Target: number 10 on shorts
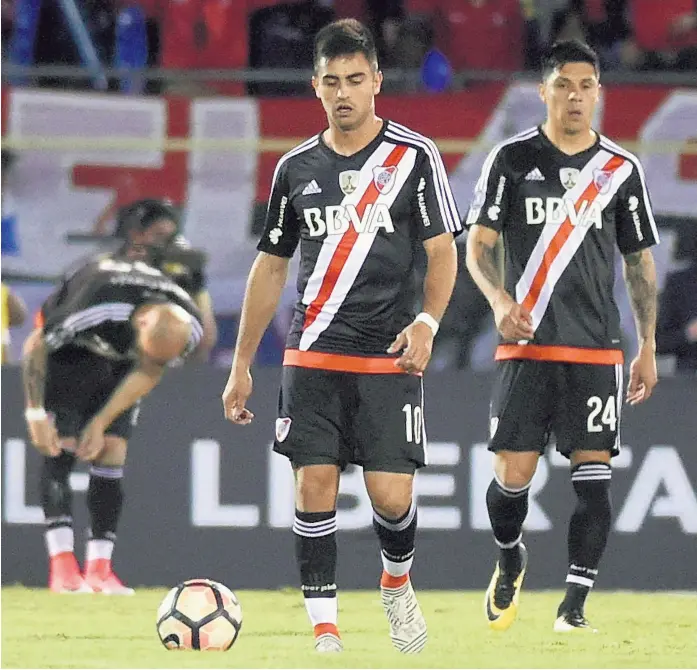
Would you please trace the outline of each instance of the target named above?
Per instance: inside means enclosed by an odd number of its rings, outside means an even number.
[[[403,406],[402,411],[405,415],[405,430],[406,442],[411,443],[420,444],[422,440],[423,424],[422,410],[420,406],[413,406],[409,402]]]

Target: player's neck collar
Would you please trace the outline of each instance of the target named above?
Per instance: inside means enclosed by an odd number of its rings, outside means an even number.
[[[381,125],[378,133],[363,146],[352,153],[348,155],[339,153],[329,146],[325,140],[325,134],[330,129],[326,128],[319,135],[319,140],[320,146],[334,157],[341,159],[352,159],[368,151],[372,152],[382,140],[388,124],[386,119],[381,119]]]
[[[592,129],[591,130],[595,137],[593,143],[582,149],[573,153],[568,153],[561,149],[556,143],[552,141],[546,133],[544,127],[545,123],[538,126],[539,132],[543,142],[554,149],[559,156],[567,159],[582,156],[587,152],[595,150],[599,144],[600,140],[600,134],[596,131]]]

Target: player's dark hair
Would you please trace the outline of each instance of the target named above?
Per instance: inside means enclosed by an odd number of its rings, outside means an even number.
[[[320,30],[315,37],[313,62],[316,70],[321,59],[325,58],[329,60],[343,56],[348,56],[358,53],[363,54],[376,71],[378,66],[377,50],[373,36],[368,28],[355,19],[342,19],[329,24]]]
[[[548,76],[558,68],[562,68],[565,64],[575,62],[583,62],[591,64],[598,76],[600,72],[598,55],[592,48],[583,42],[577,39],[571,39],[554,43],[547,52],[542,63],[542,77],[545,81]]]
[[[121,208],[117,214],[115,236],[126,240],[131,231],[143,231],[158,220],[169,219],[179,228],[180,220],[179,213],[176,207],[169,201],[153,199],[142,199],[129,204]]]

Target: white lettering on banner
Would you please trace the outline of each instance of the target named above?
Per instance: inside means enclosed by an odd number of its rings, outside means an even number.
[[[419,498],[449,498],[456,494],[456,480],[454,475],[449,473],[419,473],[416,478],[414,489],[419,511],[419,527],[429,529],[457,529],[461,527],[461,510],[454,506],[419,503]],[[268,504],[267,517],[268,525],[273,528],[289,528],[293,526],[294,512],[294,480],[291,467],[285,457],[273,452],[269,445],[267,498]],[[340,482],[337,521],[341,529],[352,530],[372,527],[372,507],[365,489],[362,470],[356,467],[343,473]],[[435,443],[428,444],[429,462],[432,466],[455,467],[460,461],[460,447],[455,443]],[[214,489],[217,500],[219,464],[212,468],[213,463],[200,463],[197,470],[201,479],[197,485],[192,484],[192,489]],[[197,440],[192,447],[192,478],[194,461],[200,460],[193,453],[202,447],[197,445],[213,441]],[[192,496],[192,520],[201,515],[193,509],[198,499]],[[240,525],[236,523],[214,523],[206,525]],[[212,449],[204,444],[205,449],[210,450],[209,459],[215,455]]]
[[[642,152],[639,157],[642,162],[653,207],[656,212],[694,217],[694,204],[697,200],[697,181],[685,181],[680,176],[681,157],[677,152],[667,153]],[[697,95],[695,91],[677,90],[671,93],[648,119],[639,134],[639,140],[652,144],[693,142],[696,134],[697,122]]]
[[[460,508],[450,505],[431,505],[420,502],[420,498],[453,498],[456,494],[457,481],[454,474],[446,473],[432,473],[427,470],[416,474],[414,486],[414,495],[418,510],[418,528],[423,529],[459,529],[462,525],[462,515]],[[429,469],[433,466],[454,468],[458,466],[461,459],[460,446],[454,442],[437,442],[429,441],[427,448]]]
[[[638,532],[648,516],[659,518],[677,518],[684,533],[697,534],[697,497],[677,451],[673,446],[654,446],[649,451],[640,468],[615,524],[616,531],[625,532]],[[659,495],[661,489],[665,490],[665,495]]]
[[[369,203],[365,208],[363,216],[359,215],[356,205],[351,204],[335,206],[326,206],[323,213],[321,208],[315,207],[303,209],[303,214],[305,222],[308,227],[310,236],[315,237],[325,235],[339,235],[345,233],[351,226],[359,234],[365,233],[372,234],[381,228],[390,233],[394,232],[394,227],[388,205],[384,203],[378,203],[374,205]]]
[[[256,239],[251,235],[249,224],[255,202],[258,154],[254,149],[232,151],[224,148],[212,152],[208,146],[203,149],[194,149],[189,154],[188,198],[186,203],[185,233],[193,246],[205,249],[209,256],[208,272],[212,279],[210,290],[217,310],[222,311],[239,308],[238,298],[230,292],[231,281],[240,278],[243,282],[256,254]],[[191,102],[191,139],[210,143],[221,138],[254,141],[259,137],[258,103],[252,98],[222,99],[198,99]]]
[[[42,524],[44,520],[43,510],[38,506],[26,506],[25,492],[26,480],[26,449],[25,442],[20,439],[9,439],[5,441],[3,450],[4,454],[4,478],[3,487],[4,497],[3,506],[4,518],[8,523],[19,524]]]
[[[5,271],[51,274],[61,274],[67,266],[96,249],[88,244],[70,245],[66,240],[67,233],[90,232],[97,218],[113,199],[115,186],[73,188],[73,167],[80,165],[107,168],[162,168],[164,153],[156,149],[138,147],[138,141],[150,142],[162,140],[166,134],[166,101],[154,98],[133,98],[17,90],[12,92],[8,132],[10,138],[20,140],[44,138],[83,137],[112,138],[134,142],[133,148],[111,150],[70,148],[60,151],[22,150],[13,171],[9,188],[16,206],[19,255],[2,257]],[[127,182],[130,178],[124,174],[120,179]]]
[[[44,525],[44,514],[40,506],[26,505],[26,456],[27,446],[24,440],[17,438],[5,440],[3,451],[4,459],[3,469],[4,475],[3,489],[4,495],[3,507],[5,522],[15,524]],[[73,492],[80,493],[86,492],[89,484],[89,475],[85,472],[71,472],[69,483]]]
[[[683,533],[697,536],[697,493],[677,450],[674,446],[658,445],[648,449],[617,516],[614,529],[624,533],[639,533],[648,518],[676,519]],[[200,439],[192,442],[190,454],[191,495],[190,516],[192,526],[254,528],[262,525],[261,505],[254,504],[221,504],[221,446],[216,440]],[[460,446],[453,442],[433,442],[429,444],[430,465],[452,471],[418,473],[415,480],[415,496],[419,510],[420,529],[454,530],[462,527],[462,513],[458,506],[447,504],[458,492],[455,470],[460,468]],[[43,513],[40,507],[26,503],[27,470],[26,461],[27,444],[21,438],[8,438],[3,444],[3,520],[10,524],[43,525]],[[291,528],[294,516],[294,484],[292,471],[286,458],[272,452],[269,445],[267,492],[267,523],[270,528]],[[476,443],[470,448],[469,507],[469,528],[490,532],[485,496],[492,476],[492,456],[484,443]],[[366,492],[361,469],[355,468],[343,474],[340,485],[338,523],[341,530],[368,529],[372,523],[372,508]],[[568,478],[568,461],[551,450],[547,457],[541,459],[530,490],[529,513],[524,527],[526,531],[542,532],[552,530],[551,518],[538,499],[553,470],[560,470]],[[630,447],[623,445],[621,455],[612,461],[613,470],[626,470],[631,467],[634,455]],[[73,492],[86,492],[90,476],[87,472],[73,472],[70,481]],[[433,498],[442,499],[442,504],[434,504]]]
[[[16,90],[11,92],[8,137],[18,140],[73,137],[126,140],[127,148],[47,151],[29,149],[20,151],[8,187],[16,207],[19,255],[2,257],[5,271],[59,275],[68,266],[97,249],[94,245],[67,243],[67,233],[90,233],[96,220],[115,197],[120,188],[127,197],[157,197],[163,193],[185,204],[185,232],[193,245],[205,249],[209,255],[210,291],[218,311],[237,309],[243,293],[246,273],[256,255],[255,240],[248,231],[255,198],[258,154],[253,149],[240,151],[195,149],[188,153],[188,171],[186,163],[165,165],[165,152],[149,147],[166,139],[168,114],[180,114],[178,125],[186,127],[192,140],[212,141],[220,138],[255,141],[259,133],[257,102],[251,98],[216,100],[202,99],[191,102],[184,113],[163,98],[108,97],[88,94],[69,94]],[[89,186],[73,187],[73,168],[80,166],[102,171],[97,177],[91,176]],[[143,176],[140,182],[138,172],[129,168],[157,170],[162,174]],[[103,181],[103,186],[91,185]]]
[[[191,521],[194,526],[207,527],[232,527],[253,528],[259,526],[260,514],[259,505],[238,505],[220,504],[220,444],[214,440],[196,440],[191,447]]]

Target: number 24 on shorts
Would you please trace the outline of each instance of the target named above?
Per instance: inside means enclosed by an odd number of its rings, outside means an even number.
[[[587,419],[587,432],[591,433],[596,432],[602,432],[605,426],[609,427],[612,432],[616,431],[617,421],[617,413],[616,408],[617,398],[613,396],[608,397],[603,409],[603,400],[598,396],[591,396],[587,402],[587,406],[591,409]]]

